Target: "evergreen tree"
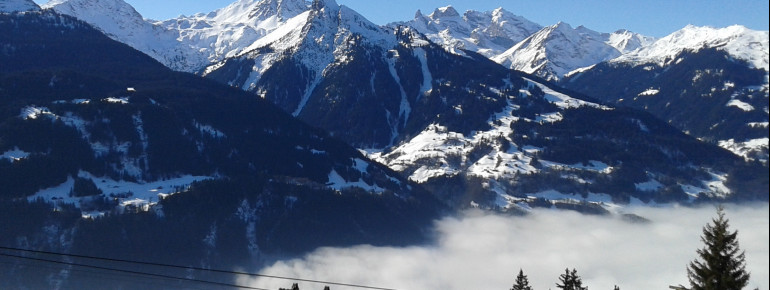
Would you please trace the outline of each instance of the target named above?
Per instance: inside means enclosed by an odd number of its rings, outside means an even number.
[[[712,224],[708,224],[704,227],[701,239],[706,246],[696,251],[699,258],[689,264],[687,271],[691,290],[739,290],[747,286],[750,275],[745,268],[745,252],[740,250],[737,238],[737,231],[730,232],[728,221],[725,217],[724,208],[720,206],[717,210],[717,218],[712,220]]]
[[[520,271],[516,278],[516,279],[515,283],[511,289],[512,290],[533,290],[528,281],[528,277],[524,274],[522,269],[520,269]]]
[[[561,284],[558,283],[556,284],[557,288],[565,290],[587,290],[587,287],[582,287],[582,279],[577,275],[577,271],[573,268],[572,272],[567,268],[565,270],[565,274],[560,275],[559,281],[560,279]]]

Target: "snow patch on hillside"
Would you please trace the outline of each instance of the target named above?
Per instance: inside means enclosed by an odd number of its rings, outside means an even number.
[[[354,181],[348,181],[333,169],[329,174],[328,178],[328,182],[326,185],[330,188],[340,191],[347,189],[356,188],[362,189],[368,192],[379,194],[383,193],[387,190],[375,184],[369,184],[361,179]]]
[[[519,147],[515,145],[506,146],[513,143],[509,136],[513,133],[511,123],[524,120],[514,115],[519,106],[511,104],[511,98],[528,97],[532,95],[528,89],[523,89],[518,95],[508,96],[503,95],[502,90],[491,89],[507,100],[508,104],[503,110],[490,116],[488,122],[490,129],[482,131],[474,131],[470,135],[449,131],[447,127],[439,124],[430,125],[412,139],[393,148],[388,152],[368,152],[369,157],[409,176],[410,180],[423,184],[434,178],[444,176],[449,177],[464,173],[469,176],[492,180],[503,178],[510,178],[519,174],[531,174],[539,171],[533,164],[533,157],[540,149],[529,146]],[[585,106],[589,106],[605,109],[609,108],[570,97],[564,94],[557,92],[542,84],[529,80],[529,89],[537,87],[545,93],[544,98],[558,106],[561,110]],[[567,165],[544,161],[539,161],[546,166],[602,172],[611,172],[613,168],[596,160],[586,165],[579,164]],[[563,118],[560,111],[541,114],[534,122],[559,122]],[[474,152],[485,152],[482,156]],[[489,183],[490,189],[496,185]]]
[[[394,57],[387,59],[388,67],[391,76],[399,87],[400,95],[401,98],[399,112],[397,119],[394,120],[390,118],[391,130],[392,133],[390,145],[394,145],[393,144],[398,136],[398,132],[402,124],[406,124],[408,120],[411,113],[411,105],[401,82],[401,80],[396,69],[396,62],[398,55],[394,53]]]
[[[39,107],[32,105],[34,106],[30,106],[24,107],[19,115],[20,118],[24,120],[34,119],[38,119],[39,117],[47,115],[52,116],[53,116],[53,114],[48,107]]]
[[[108,98],[102,99],[102,101],[115,104],[129,104],[130,97],[109,97]]]
[[[144,183],[131,182],[125,181],[118,181],[108,178],[95,176],[88,172],[80,171],[77,176],[81,178],[90,179],[104,193],[99,197],[105,197],[116,200],[118,204],[116,208],[120,213],[127,207],[132,206],[137,209],[145,211],[149,210],[151,206],[155,205],[164,197],[181,192],[187,189],[192,183],[217,178],[210,176],[199,176],[185,175],[160,181]],[[71,197],[69,195],[74,185],[74,178],[70,176],[67,181],[57,186],[41,190],[26,199],[32,202],[38,199],[51,202],[58,206],[68,204],[72,204],[79,208],[88,205],[91,201],[93,197]],[[93,211],[83,213],[84,218],[104,215],[106,211]]]
[[[14,147],[14,149],[9,150],[0,155],[0,160],[5,159],[13,163],[29,157],[31,154],[22,150],[21,151],[18,147]]]
[[[723,148],[727,149],[737,155],[742,157],[747,160],[752,160],[755,153],[766,151],[770,148],[770,138],[760,138],[754,139],[739,142],[733,139],[719,141],[718,145]]]
[[[529,86],[536,86],[540,88],[545,94],[545,99],[554,104],[560,108],[564,109],[575,108],[586,106],[597,108],[604,110],[611,110],[612,108],[594,103],[585,101],[579,99],[573,98],[565,94],[558,92],[543,84],[524,78],[529,82]]]
[[[638,94],[638,96],[654,96],[660,93],[660,90],[651,88],[647,90]]]
[[[424,95],[428,95],[433,88],[432,83],[433,79],[432,75],[428,66],[427,53],[424,49],[420,47],[415,47],[414,51],[421,64],[422,75],[423,77],[423,81],[421,85],[420,92]]]
[[[736,107],[746,112],[750,112],[755,110],[755,109],[752,105],[737,99],[732,99],[725,105],[728,107]]]

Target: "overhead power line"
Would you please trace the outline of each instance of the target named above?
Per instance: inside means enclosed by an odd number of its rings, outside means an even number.
[[[267,278],[297,282],[304,282],[329,285],[351,287],[364,289],[381,290],[399,290],[392,288],[388,288],[346,283],[308,279],[270,275],[237,271],[232,271],[183,266],[159,263],[150,262],[134,261],[121,259],[98,257],[73,254],[68,254],[53,252],[7,247],[0,246],[0,250],[18,251],[23,252],[40,254],[66,256],[70,257],[105,261],[134,264],[149,266],[164,267],[178,269],[202,271],[214,273],[241,275],[259,278]],[[253,288],[234,285],[222,285],[224,286],[237,287],[249,289],[262,289],[260,288]],[[51,261],[59,263],[65,263],[67,262]],[[169,278],[182,279],[175,277],[165,277]],[[27,258],[22,256],[16,256],[20,258]],[[4,256],[10,256],[5,254],[0,254]],[[50,260],[41,259],[49,262]]]
[[[102,270],[119,272],[123,273],[170,279],[214,285],[246,289],[265,290],[269,290],[267,289],[234,284],[211,281],[182,277],[160,274],[143,272],[123,269],[119,269],[107,267],[83,264],[79,263],[60,261],[38,258],[2,253],[0,253],[0,256],[2,256],[23,259],[42,262],[53,263],[71,266],[81,267]]]

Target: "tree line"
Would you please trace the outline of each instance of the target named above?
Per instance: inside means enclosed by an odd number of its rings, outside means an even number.
[[[729,221],[725,216],[724,209],[721,205],[717,210],[717,217],[713,219],[711,223],[704,226],[701,240],[704,244],[704,248],[696,250],[698,257],[687,266],[687,274],[690,286],[677,285],[668,287],[675,290],[738,290],[743,289],[748,285],[750,274],[746,269],[745,256],[745,251],[740,250],[737,234],[737,230],[732,232],[729,228]],[[576,269],[567,268],[564,274],[560,274],[559,281],[556,285],[557,289],[570,290],[588,290],[588,287],[583,285],[582,279],[577,273]],[[521,268],[511,289],[512,290],[533,290],[526,275]],[[613,290],[620,290],[619,286],[615,285]]]

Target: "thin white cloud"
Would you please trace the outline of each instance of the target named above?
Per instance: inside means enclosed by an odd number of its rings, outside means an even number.
[[[696,257],[696,249],[703,247],[700,237],[704,226],[716,215],[714,206],[696,209],[680,207],[672,208],[632,208],[625,210],[651,220],[647,224],[632,223],[616,218],[588,216],[573,212],[550,210],[538,210],[526,217],[493,215],[479,212],[468,212],[459,218],[447,218],[436,222],[437,239],[433,246],[399,248],[363,246],[348,248],[322,248],[300,259],[278,262],[264,270],[263,274],[348,283],[409,290],[427,290],[510,289],[520,268],[524,270],[535,289],[554,289],[559,276],[567,268],[576,268],[588,289],[613,289],[614,284],[623,289],[668,289],[668,285],[687,284],[686,265]],[[746,252],[748,269],[752,273],[750,288],[768,289],[770,256],[769,243],[770,210],[767,203],[757,206],[728,206],[726,211],[732,230],[737,229],[740,245]],[[240,281],[258,287],[273,289],[290,286],[292,282],[267,279]],[[301,290],[322,289],[324,285],[300,283]],[[342,286],[331,286],[333,290],[356,289]]]

